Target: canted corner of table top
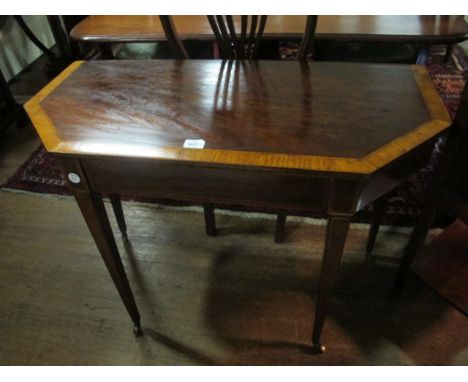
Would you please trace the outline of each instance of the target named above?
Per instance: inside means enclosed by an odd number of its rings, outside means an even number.
[[[363,160],[379,169],[418,146],[441,133],[451,125],[451,118],[443,101],[434,86],[426,67],[419,65],[412,65],[413,74],[430,117],[430,119],[402,136],[367,155]]]
[[[73,62],[36,94],[23,105],[31,121],[39,135],[45,147],[49,151],[55,151],[61,145],[62,141],[51,120],[41,106],[41,102],[86,61],[80,60]]]

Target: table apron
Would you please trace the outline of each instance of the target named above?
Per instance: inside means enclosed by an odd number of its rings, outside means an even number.
[[[265,169],[253,167],[218,166],[189,163],[164,163],[164,161],[145,162],[109,159],[80,159],[80,165],[91,191],[102,193],[116,193],[125,195],[163,198],[203,203],[228,203],[249,206],[315,212],[327,212],[331,179],[316,173],[302,172],[293,172],[281,169]],[[73,190],[77,185],[70,184]]]

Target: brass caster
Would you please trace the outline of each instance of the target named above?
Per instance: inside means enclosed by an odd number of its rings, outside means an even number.
[[[326,349],[324,345],[318,344],[313,344],[312,349],[314,354],[320,354],[324,353]]]
[[[135,336],[135,337],[139,337],[142,336],[143,333],[139,324],[133,327],[133,332]]]

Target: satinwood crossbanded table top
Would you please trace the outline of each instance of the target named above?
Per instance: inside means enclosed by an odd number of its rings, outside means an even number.
[[[381,15],[351,16],[326,15],[319,17],[315,38],[332,40],[377,41],[395,41],[429,43],[449,43],[462,41],[468,38],[468,24],[462,16],[400,15]],[[166,37],[158,16],[130,16],[126,15],[114,16],[102,15],[100,16],[90,16],[75,26],[70,34],[73,39],[83,42],[126,42],[165,41]],[[307,16],[301,15],[269,15],[264,32],[264,39],[282,39],[301,38],[304,31]],[[185,40],[215,40],[206,16],[197,15],[185,16],[173,16],[176,27],[181,38]],[[240,31],[239,17],[235,17],[236,30]]]
[[[350,63],[277,61],[239,62],[211,60],[76,61],[26,104],[26,109],[47,150],[60,154],[132,157],[239,165],[357,173],[371,173],[444,131],[450,124],[450,118],[424,67],[418,66]],[[203,149],[183,148],[186,139],[202,139],[206,142]]]

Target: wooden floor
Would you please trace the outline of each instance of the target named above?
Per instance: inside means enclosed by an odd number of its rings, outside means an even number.
[[[0,365],[175,365],[198,364],[315,365],[324,364],[343,365],[468,364],[468,319],[415,279],[411,280],[404,294],[397,300],[389,299],[388,292],[395,274],[395,258],[399,256],[407,238],[407,233],[389,230],[378,239],[375,252],[382,256],[369,264],[363,262],[366,230],[356,226],[350,232],[334,300],[322,337],[328,351],[322,355],[309,354],[307,347],[312,326],[315,294],[323,245],[324,225],[296,222],[288,224],[287,243],[280,245],[273,243],[274,219],[219,214],[220,235],[215,238],[205,237],[202,213],[196,211],[170,210],[131,203],[124,203],[131,244],[125,248],[117,234],[117,241],[142,315],[143,337],[134,339],[130,320],[107,273],[73,199],[41,196],[0,191]],[[4,182],[39,143],[31,131],[13,129],[0,148],[0,182]]]

